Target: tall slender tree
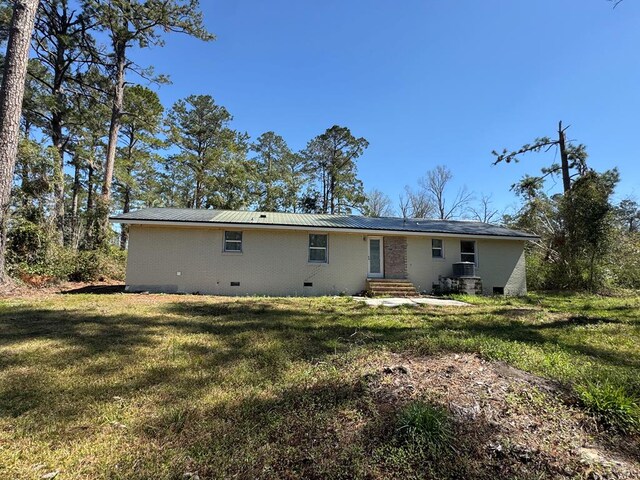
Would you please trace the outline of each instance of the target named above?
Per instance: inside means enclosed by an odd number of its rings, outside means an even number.
[[[309,142],[304,154],[317,173],[318,180],[321,192],[321,212],[330,214],[349,213],[353,209],[362,210],[366,198],[361,180],[358,179],[356,161],[364,152],[369,144],[366,138],[353,136],[348,128],[335,125]]]
[[[66,164],[65,156],[68,152],[71,139],[68,131],[74,112],[72,98],[82,94],[83,74],[89,67],[96,52],[94,42],[90,32],[93,27],[92,21],[86,16],[78,4],[71,6],[69,0],[50,0],[39,5],[32,45],[38,63],[41,68],[30,70],[30,74],[40,83],[40,102],[36,106],[41,118],[43,129],[50,137],[58,159],[54,185],[55,189],[55,204],[54,213],[59,243],[64,242],[65,214],[65,186],[64,171]],[[42,108],[43,103],[47,108]]]
[[[293,154],[282,137],[270,131],[262,134],[252,145],[251,150],[255,152],[256,156],[252,161],[255,167],[254,184],[254,190],[257,197],[257,209],[268,211],[277,211],[284,208],[286,192],[286,179],[288,172],[289,157]]]
[[[100,224],[103,231],[108,230],[108,218],[118,138],[124,112],[123,107],[127,71],[133,70],[146,77],[152,76],[152,71],[139,68],[129,57],[129,50],[134,46],[142,48],[163,44],[162,32],[175,32],[184,33],[203,40],[211,40],[215,37],[206,31],[204,26],[198,0],[84,0],[85,8],[105,30],[110,39],[111,53],[106,62],[112,81],[112,91],[111,114],[101,196],[100,215]]]
[[[115,182],[123,213],[129,212],[133,203],[150,189],[150,179],[153,175],[156,167],[155,162],[156,156],[155,152],[162,144],[157,136],[161,127],[163,107],[157,94],[153,91],[146,87],[137,85],[125,88],[124,107],[127,114],[123,117],[121,130],[123,138],[122,144],[118,151],[115,169]],[[125,250],[128,240],[128,227],[123,224],[120,236],[120,247]]]
[[[292,153],[284,157],[283,180],[283,200],[282,207],[284,211],[295,213],[302,210],[303,194],[304,189],[309,185],[312,180],[312,173],[309,163],[303,155],[299,153]]]
[[[246,137],[230,128],[232,117],[225,107],[216,104],[210,95],[192,95],[184,99],[177,101],[169,112],[166,118],[168,143],[178,149],[179,153],[168,158],[165,167],[174,174],[186,188],[185,207],[200,208],[206,206],[228,206],[229,196],[222,192],[236,189],[227,182],[244,183],[247,179],[224,178],[234,173],[230,162],[237,160],[236,155],[246,153]],[[235,175],[245,175],[246,170],[236,168]]]
[[[0,88],[0,282],[4,282],[6,278],[5,268],[6,236],[8,223],[10,199],[19,137],[20,122],[29,54],[30,42],[33,32],[35,17],[38,4],[38,0],[15,0],[13,14],[8,39],[2,81]]]

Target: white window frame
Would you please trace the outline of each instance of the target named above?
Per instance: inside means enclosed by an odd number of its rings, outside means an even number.
[[[367,238],[368,258],[367,277],[370,278],[384,278],[384,237],[380,236],[371,236]],[[380,272],[375,273],[371,273],[370,269],[371,265],[371,240],[373,240],[376,239],[380,241],[380,249],[379,253],[380,267]]]
[[[329,237],[329,233],[323,233],[320,232],[316,233],[308,233],[308,263],[315,264],[328,264]],[[326,236],[326,247],[311,247],[311,235],[316,236]],[[325,260],[311,260],[311,250],[325,250]]]
[[[473,244],[474,246],[474,254],[473,252],[474,259],[473,263],[477,266],[478,266],[478,248],[477,241],[475,240],[461,240],[460,243],[460,261],[469,261],[467,260],[463,260],[463,255],[471,255],[471,253],[462,252],[462,242],[469,242]]]
[[[223,233],[223,252],[231,254],[243,254],[243,231],[235,230],[225,230]],[[240,240],[227,240],[227,233],[231,233],[231,232],[240,234]],[[227,242],[231,243],[235,243],[240,245],[240,249],[238,250],[227,249]]]
[[[445,258],[444,240],[441,238],[432,238],[431,241],[431,251],[432,255],[431,258],[437,260],[444,260]],[[438,240],[441,242],[441,246],[438,248],[434,248],[433,243],[434,240]],[[436,256],[432,253],[434,253],[434,249],[436,250],[440,250],[440,256]]]

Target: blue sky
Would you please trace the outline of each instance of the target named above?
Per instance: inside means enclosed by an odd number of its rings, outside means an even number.
[[[491,150],[522,145],[538,136],[553,135],[559,119],[572,126],[567,136],[587,145],[592,167],[601,170],[617,166],[623,175],[618,194],[640,195],[639,141],[640,137],[640,1],[626,0],[614,10],[606,0],[419,0],[330,0],[320,1],[294,0],[202,0],[205,23],[218,39],[207,44],[181,35],[168,35],[166,45],[136,54],[138,61],[170,76],[173,83],[158,90],[165,107],[190,94],[210,94],[234,115],[233,126],[255,137],[270,129],[283,136],[294,150],[303,148],[308,140],[336,123],[350,128],[354,134],[369,139],[370,147],[359,161],[359,171],[366,189],[379,188],[395,200],[406,184],[415,185],[418,177],[438,164],[446,164],[455,174],[455,187],[464,184],[476,192],[492,194],[495,202],[504,207],[515,203],[509,188],[524,172],[535,173],[555,155],[527,157],[521,164],[492,166]]]

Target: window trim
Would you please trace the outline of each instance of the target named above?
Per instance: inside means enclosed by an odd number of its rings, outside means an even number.
[[[309,264],[313,264],[317,265],[328,264],[329,262],[329,254],[328,256],[329,248],[329,234],[324,232],[313,233],[309,232],[308,235],[307,250],[308,256],[307,260]],[[311,235],[320,236],[326,236],[326,247],[311,247]],[[319,260],[311,260],[311,249],[318,250],[325,250],[325,258],[323,261]]]
[[[471,255],[471,253],[466,252],[462,252],[462,243],[464,242],[468,242],[473,243],[474,247],[474,253],[473,251],[474,259],[474,264],[477,268],[479,266],[478,257],[478,245],[476,240],[460,240],[460,262],[464,262],[469,260],[463,260],[462,257],[464,255]]]
[[[438,260],[438,261],[446,259],[445,258],[445,244],[444,239],[440,238],[431,238],[431,254],[432,254],[431,258],[434,260]],[[434,249],[433,242],[434,240],[438,240],[441,242],[441,246],[439,248],[435,248],[435,249],[440,251],[440,256],[434,256]]]
[[[238,255],[243,253],[243,242],[244,236],[242,230],[223,230],[223,253],[228,254],[234,254]],[[228,232],[240,233],[240,240],[227,240],[226,236]],[[239,244],[241,249],[235,250],[227,249],[227,242]]]

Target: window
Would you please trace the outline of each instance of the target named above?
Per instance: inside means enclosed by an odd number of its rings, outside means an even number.
[[[443,249],[443,240],[441,239],[432,239],[432,257],[435,258],[444,258]]]
[[[477,265],[476,252],[476,241],[461,241],[460,245],[461,247],[461,261],[466,262],[472,262]]]
[[[242,231],[224,231],[224,252],[235,252],[242,253]]]
[[[327,263],[328,235],[324,234],[309,234],[309,262],[318,263]]]

